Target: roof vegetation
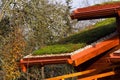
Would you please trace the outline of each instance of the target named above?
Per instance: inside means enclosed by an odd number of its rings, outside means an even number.
[[[47,46],[33,52],[33,55],[39,55],[50,54],[54,54],[67,53],[72,52],[78,49],[85,47],[87,45],[88,45],[93,42],[96,41],[101,38],[115,31],[116,29],[115,19],[114,18],[110,18],[105,20],[104,20],[97,23],[90,28],[90,29],[88,28],[76,34],[74,34],[66,38],[60,40],[60,41],[53,45]]]

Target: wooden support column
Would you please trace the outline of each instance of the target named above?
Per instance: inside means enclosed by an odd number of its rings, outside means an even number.
[[[25,65],[23,64],[20,65],[23,72],[27,72],[27,69]]]
[[[44,67],[43,65],[41,68],[41,73],[42,79],[45,79]]]
[[[25,64],[21,63],[23,62],[23,59],[20,60],[20,65],[21,69],[23,72],[27,72],[27,68]]]

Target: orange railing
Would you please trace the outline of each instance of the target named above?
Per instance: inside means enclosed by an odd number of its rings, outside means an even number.
[[[65,80],[65,79],[79,76],[86,74],[87,74],[94,71],[94,69],[92,70],[90,70],[76,73],[65,75],[51,78],[45,79],[46,80]],[[96,80],[100,78],[105,78],[103,77],[111,76],[117,74],[113,71],[108,72],[104,73],[103,73],[90,76],[83,78],[76,79],[79,80]]]

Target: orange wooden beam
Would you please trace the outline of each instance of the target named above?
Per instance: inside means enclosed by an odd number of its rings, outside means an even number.
[[[51,64],[58,64],[67,63],[67,60],[70,59],[70,55],[65,55],[61,56],[62,55],[58,56],[57,56],[53,55],[55,56],[45,56],[43,57],[39,56],[41,57],[36,57],[32,56],[24,58],[20,60],[20,66],[23,72],[26,72],[27,71],[27,67],[35,65],[42,65],[40,66]]]
[[[120,10],[120,1],[119,3],[107,4],[101,5],[91,6],[83,8],[79,8],[73,11],[72,15],[71,13],[71,17],[72,19],[85,20],[91,19],[106,18],[113,17],[117,17],[117,13],[118,15],[117,11]]]
[[[120,37],[116,36],[112,38],[101,42],[95,45],[94,46],[84,50],[73,55],[71,55],[71,60],[68,60],[69,64],[74,64],[72,65],[77,66],[95,57],[99,55],[112,48],[118,45],[119,45],[119,38]]]
[[[97,70],[95,69],[91,69],[93,70],[88,70],[80,72],[69,74],[61,76],[59,76],[51,78],[45,79],[46,80],[60,80],[68,78],[75,77],[87,74],[91,73]]]
[[[43,65],[47,64],[51,63],[49,64],[54,64],[59,62],[60,63],[67,63],[67,60],[70,59],[70,55],[61,55],[57,56],[53,55],[54,56],[46,56],[42,57],[44,56],[40,57],[42,56],[35,57],[37,56],[32,56],[24,58],[20,61],[20,63],[25,64],[30,64],[28,65],[32,64],[30,65],[35,64],[39,64]]]
[[[111,72],[101,73],[103,74],[98,74],[91,76],[79,79],[80,80],[97,80],[97,79],[109,76],[115,75],[115,72],[113,71],[109,71]]]

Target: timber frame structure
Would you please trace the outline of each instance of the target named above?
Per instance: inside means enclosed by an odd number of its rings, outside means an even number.
[[[109,4],[108,4],[92,6],[87,7],[83,8],[79,8],[73,11],[72,15],[71,13],[71,18],[73,19],[77,19],[78,21],[81,20],[87,20],[92,19],[107,18],[114,17],[116,18],[117,28],[117,34],[116,34],[108,39],[105,40],[98,43],[93,46],[87,48],[83,50],[78,50],[74,52],[73,53],[73,54],[70,53],[66,54],[48,55],[38,56],[34,56],[30,55],[26,56],[22,59],[20,60],[20,64],[23,72],[26,72],[27,70],[27,66],[40,65],[42,66],[50,64],[56,64],[67,63],[72,65],[76,67],[95,57],[115,47],[120,45],[120,2],[117,3]],[[113,72],[109,72],[112,73],[113,76],[114,72]]]

